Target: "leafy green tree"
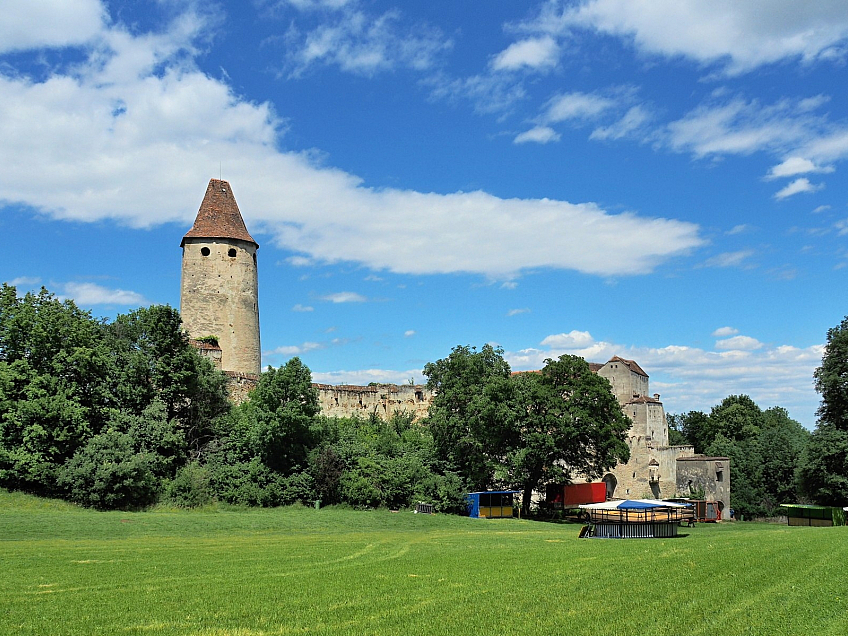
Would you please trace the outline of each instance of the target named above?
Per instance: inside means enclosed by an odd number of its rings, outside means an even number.
[[[428,379],[427,387],[435,393],[426,421],[433,435],[437,455],[445,461],[447,469],[460,475],[469,489],[482,490],[492,485],[496,471],[504,466],[505,455],[514,442],[514,419],[511,406],[513,392],[509,365],[503,358],[503,350],[487,344],[478,352],[474,347],[456,346],[448,357],[425,365],[424,374]]]
[[[581,357],[564,355],[556,360],[547,360],[542,372],[520,374],[514,379],[515,391],[516,442],[511,456],[514,478],[523,491],[522,507],[525,513],[529,512],[531,494],[547,482],[571,481],[574,476],[581,475],[592,479],[597,478],[618,463],[629,460],[629,448],[626,442],[626,433],[630,427],[630,420],[625,416],[606,379],[591,371],[588,364]]]
[[[15,288],[4,284],[0,289],[0,485],[46,493],[55,492],[55,471],[104,426],[115,403],[108,385],[115,368],[103,344],[102,326],[70,301],[60,301],[45,289],[18,298]]]
[[[226,377],[200,356],[190,344],[178,312],[167,305],[154,305],[121,315],[109,326],[110,346],[116,358],[117,371],[114,391],[123,406],[131,412],[140,413],[156,400],[165,405],[167,419],[179,421],[190,449],[196,453],[214,436],[213,421],[230,410],[226,387]]]
[[[680,414],[667,414],[667,420],[669,427],[669,444],[674,445],[692,445],[696,453],[703,453],[707,445],[711,442],[709,426],[709,416],[701,411],[691,411]]]
[[[827,341],[821,365],[814,373],[815,387],[822,397],[822,402],[817,412],[818,424],[810,439],[801,461],[799,476],[802,490],[816,502],[828,505],[845,505],[848,500],[848,316],[839,325],[827,331]]]
[[[799,477],[802,490],[818,504],[844,507],[848,501],[848,431],[836,427],[829,423],[820,423],[812,434],[800,460]]]
[[[296,356],[277,369],[270,368],[262,374],[258,384],[236,413],[236,437],[250,455],[258,458],[271,469],[281,474],[290,474],[305,467],[310,450],[317,444],[312,431],[320,409],[316,389],[312,386],[310,370]]]

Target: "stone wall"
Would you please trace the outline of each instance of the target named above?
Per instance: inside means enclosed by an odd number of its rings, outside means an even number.
[[[236,239],[186,238],[183,246],[180,313],[186,330],[192,338],[216,336],[222,353],[221,366],[223,370],[258,375],[261,363],[258,304],[258,286],[255,243]]]
[[[729,519],[730,501],[730,460],[726,457],[711,457],[700,455],[696,456],[682,457],[677,460],[677,470],[676,479],[678,492],[683,496],[688,496],[691,488],[698,489],[704,489],[706,499],[719,501],[723,519]]]
[[[432,393],[422,385],[404,385],[382,384],[365,386],[312,384],[318,391],[318,396],[322,414],[329,417],[357,417],[369,418],[373,412],[383,419],[391,417],[395,413],[410,413],[416,421],[426,417],[429,406],[432,400]]]

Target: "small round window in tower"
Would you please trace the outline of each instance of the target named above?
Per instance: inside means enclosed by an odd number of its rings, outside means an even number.
[[[235,248],[230,248],[228,251],[228,256],[232,258],[235,258],[237,254],[237,252]]]
[[[210,255],[210,249],[207,247],[202,247],[201,250],[201,255],[205,257]]]

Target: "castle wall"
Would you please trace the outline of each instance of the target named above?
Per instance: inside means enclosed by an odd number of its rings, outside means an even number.
[[[621,359],[613,358],[596,372],[611,383],[613,393],[622,406],[632,400],[634,396],[648,396],[648,377],[634,371]]]
[[[329,417],[369,417],[374,413],[385,420],[396,413],[410,413],[416,421],[426,417],[433,394],[422,385],[389,385],[385,384],[364,386],[312,384],[318,391],[318,396],[322,414]]]
[[[185,238],[183,250],[181,288],[181,314],[184,326],[191,337],[216,336],[221,350],[221,368],[226,371],[259,375],[261,362],[258,304],[258,282],[255,244],[244,240],[227,239]]]
[[[723,519],[729,519],[730,501],[730,460],[726,457],[691,456],[678,458],[676,477],[678,493],[687,497],[692,488],[704,490],[706,499],[719,501]]]

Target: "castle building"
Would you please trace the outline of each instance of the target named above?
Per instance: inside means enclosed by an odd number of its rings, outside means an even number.
[[[181,313],[184,325],[199,352],[230,376],[230,397],[235,402],[243,402],[258,380],[261,364],[258,304],[257,243],[248,232],[229,184],[225,181],[211,179],[193,226],[182,239]],[[630,461],[617,466],[603,477],[609,498],[664,498],[687,495],[696,490],[721,502],[720,507],[730,509],[730,467],[728,458],[696,456],[692,446],[669,446],[666,418],[659,394],[649,395],[649,376],[635,361],[615,356],[603,364],[589,363],[590,369],[608,380],[621,407],[632,423],[627,435],[630,452]],[[425,418],[434,394],[421,385],[401,385],[337,386],[314,384],[322,413],[330,417],[369,417],[373,414],[385,419],[396,413],[407,413],[417,420]]]
[[[198,342],[200,353],[210,358],[221,369],[231,375],[258,376],[260,372],[261,356],[258,303],[257,244],[247,230],[229,183],[224,180],[211,179],[193,225],[182,239],[182,265],[180,310],[184,326],[190,337]]]

